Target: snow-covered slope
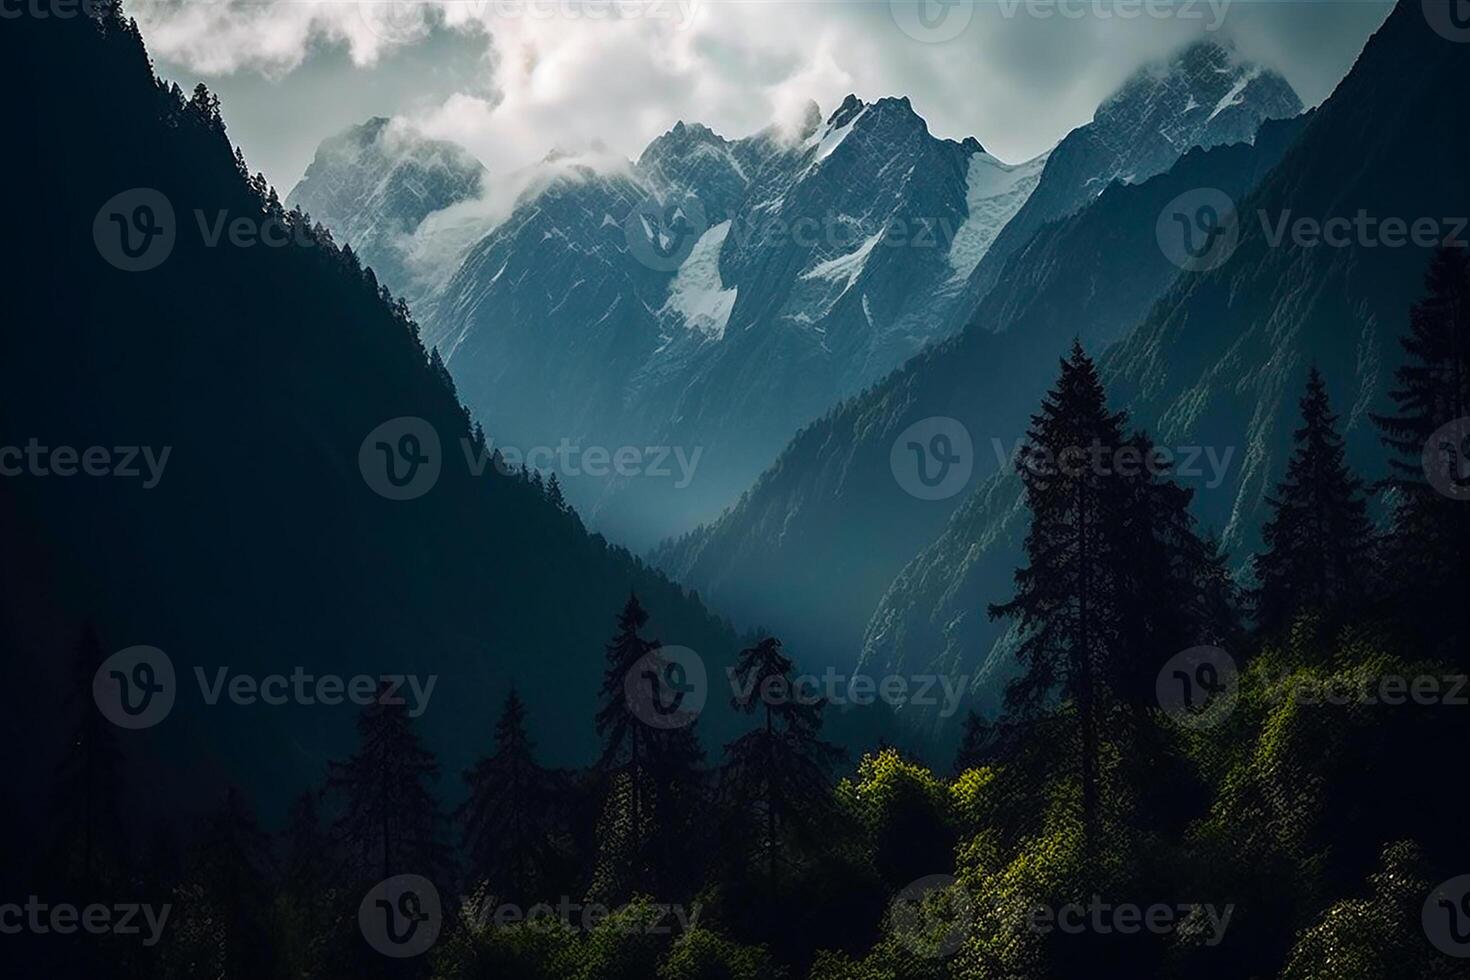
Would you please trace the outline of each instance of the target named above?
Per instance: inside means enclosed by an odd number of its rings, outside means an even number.
[[[1251,141],[1263,120],[1296,117],[1303,109],[1300,99],[1281,74],[1241,59],[1234,50],[1207,40],[1190,45],[1167,60],[1143,67],[1098,108],[1091,122],[1072,131],[1049,155],[1037,187],[976,267],[968,287],[969,305],[977,305],[998,278],[1009,256],[1023,247],[1044,223],[1071,215],[1098,197],[1111,182],[1140,183],[1169,169],[1187,150]]]
[[[978,153],[972,157],[969,164],[966,220],[956,233],[948,256],[956,280],[969,277],[1006,225],[1032,194],[1035,189],[1049,155],[1044,154],[1022,164],[1008,165],[985,153]]]

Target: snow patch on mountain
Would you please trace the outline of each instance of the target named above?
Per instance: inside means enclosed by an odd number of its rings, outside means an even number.
[[[1261,67],[1256,66],[1241,76],[1232,87],[1219,101],[1206,121],[1210,121],[1230,107],[1244,104],[1243,93],[1249,84],[1262,75]]]
[[[870,107],[865,106],[841,124],[836,124],[836,113],[823,129],[812,134],[806,142],[806,148],[815,148],[808,170],[814,168],[833,153],[838,148],[857,125],[860,120],[868,113]]]
[[[681,318],[686,328],[703,334],[711,340],[722,339],[738,294],[738,288],[724,288],[719,269],[720,252],[732,223],[727,220],[708,229],[696,243],[671,282],[668,297],[661,313],[672,313]]]
[[[1005,225],[1021,208],[1035,189],[1045,165],[1048,153],[1021,164],[1009,165],[982,151],[970,157],[967,184],[967,218],[954,235],[948,257],[954,280],[967,279]]]
[[[887,234],[886,228],[867,239],[854,251],[820,263],[801,275],[802,280],[820,280],[835,282],[846,279],[842,292],[846,292],[863,272],[869,256]]]

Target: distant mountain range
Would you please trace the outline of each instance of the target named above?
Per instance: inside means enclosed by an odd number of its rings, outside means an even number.
[[[463,395],[501,443],[523,451],[534,446],[673,447],[699,462],[687,480],[636,473],[560,476],[589,521],[616,539],[640,548],[714,518],[748,488],[798,429],[877,381],[928,345],[956,333],[975,316],[996,248],[1048,219],[1073,213],[1114,181],[1137,181],[1165,170],[1187,149],[1248,139],[1263,119],[1296,115],[1301,105],[1281,77],[1204,42],[1139,73],[1052,153],[1013,167],[995,159],[976,142],[935,139],[906,99],[846,100],[824,121],[814,104],[794,133],[774,129],[731,141],[700,125],[681,123],[651,143],[635,163],[596,156],[548,158],[536,171],[514,207],[462,253],[451,276],[419,298],[427,343],[440,347]],[[320,200],[310,187],[366,183],[355,170],[336,178],[333,161],[351,158],[324,145],[306,182],[290,196],[334,229],[356,221],[351,200]],[[367,263],[402,270],[406,259],[383,237],[361,247]],[[376,196],[399,215],[415,212],[390,202],[420,198],[373,184]],[[465,198],[447,181],[438,202],[446,209]],[[425,154],[445,156],[438,145],[425,141]]]

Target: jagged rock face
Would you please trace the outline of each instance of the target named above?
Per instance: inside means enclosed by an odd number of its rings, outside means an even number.
[[[287,206],[298,207],[331,229],[337,241],[349,244],[385,283],[412,302],[422,296],[421,286],[405,266],[404,254],[407,240],[428,215],[479,195],[485,169],[468,151],[451,142],[428,139],[379,116],[323,141],[302,179],[287,197]]]
[[[1233,62],[1220,48],[1201,44],[1167,65],[1140,73],[1051,154],[1012,167],[988,155],[977,141],[937,140],[905,98],[863,102],[850,96],[824,121],[814,105],[794,134],[771,129],[744,139],[729,140],[701,125],[682,121],[650,144],[635,163],[563,158],[546,160],[511,214],[468,249],[454,274],[414,304],[429,343],[441,347],[463,395],[499,443],[525,450],[535,446],[676,447],[699,462],[691,476],[561,474],[569,496],[596,527],[639,548],[717,517],[745,491],[799,429],[882,378],[926,346],[959,332],[974,316],[985,293],[979,286],[1019,224],[1074,212],[1114,180],[1138,180],[1165,169],[1186,149],[1254,135],[1254,120],[1293,112],[1300,104],[1277,75]],[[395,290],[407,275],[396,255],[368,257]],[[298,191],[338,182],[323,162]]]
[[[905,99],[865,103],[853,97],[823,122],[814,105],[795,134],[772,130],[730,141],[701,125],[680,122],[627,167],[569,168],[528,191],[512,215],[469,251],[463,266],[426,307],[425,339],[441,347],[465,397],[501,442],[516,445],[675,446],[701,460],[691,480],[619,476],[565,479],[569,494],[595,524],[622,540],[645,545],[717,514],[745,488],[798,428],[940,337],[970,269],[1034,186],[1040,162],[1010,168],[984,153],[977,141],[936,140]]]
[[[1312,364],[1322,371],[1344,434],[1350,465],[1369,482],[1386,475],[1386,454],[1371,416],[1389,411],[1393,372],[1403,357],[1398,341],[1408,326],[1410,305],[1420,298],[1432,249],[1408,244],[1396,248],[1355,236],[1339,247],[1285,237],[1274,242],[1272,229],[1286,212],[1321,223],[1332,217],[1353,218],[1360,210],[1380,220],[1435,218],[1453,232],[1445,217],[1470,213],[1470,198],[1461,163],[1470,147],[1457,95],[1470,75],[1470,46],[1449,42],[1430,29],[1417,2],[1397,6],[1333,96],[1316,112],[1280,163],[1251,195],[1237,199],[1241,216],[1238,244],[1219,267],[1179,276],[1141,324],[1103,356],[1100,365],[1111,401],[1164,445],[1207,447],[1234,460],[1217,483],[1203,476],[1181,481],[1195,488],[1194,509],[1204,527],[1219,532],[1238,566],[1256,549],[1268,509],[1265,498],[1284,473],[1306,376]],[[1009,596],[1026,522],[1016,479],[995,477],[967,498],[942,531],[896,578],[869,625],[864,658],[879,671],[921,651],[932,661],[982,679],[975,696],[993,707],[1013,666],[1011,640],[982,614],[986,603]],[[1404,180],[1403,160],[1414,160],[1414,179]]]
[[[1293,118],[1303,110],[1298,95],[1278,73],[1239,59],[1233,52],[1212,42],[1201,42],[1187,48],[1166,63],[1144,67],[1098,108],[1092,121],[1068,134],[1051,154],[1037,190],[1002,233],[986,260],[978,265],[968,293],[976,304],[996,282],[1008,256],[1025,245],[1043,223],[1070,215],[1094,199],[1112,182],[1138,183],[1165,171],[1188,149],[1251,141],[1263,120]]]

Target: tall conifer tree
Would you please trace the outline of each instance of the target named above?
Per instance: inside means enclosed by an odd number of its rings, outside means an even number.
[[[722,790],[735,805],[750,808],[764,825],[762,847],[770,891],[776,891],[782,855],[782,837],[790,832],[808,838],[826,812],[830,797],[830,769],[844,754],[840,748],[819,738],[825,701],[795,689],[792,680],[793,661],[783,653],[780,640],[770,636],[741,652],[731,678],[736,691],[730,702],[739,711],[758,714],[760,724],[725,747],[727,760],[722,770]]]
[[[494,753],[479,760],[462,775],[469,789],[469,797],[456,814],[461,824],[470,880],[487,882],[497,894],[523,903],[534,897],[554,851],[554,816],[559,802],[554,774],[536,763],[533,744],[526,730],[525,705],[513,689],[507,697],[496,728]]]
[[[399,874],[417,874],[431,878],[447,869],[448,850],[443,837],[445,819],[428,785],[439,778],[439,764],[411,726],[407,707],[400,698],[388,698],[386,684],[373,703],[365,707],[358,720],[359,750],[343,762],[329,762],[328,788],[341,792],[346,806],[333,827],[359,873],[384,878]]]
[[[991,617],[1016,617],[1024,635],[1018,654],[1026,670],[1007,692],[1009,706],[1024,711],[1039,708],[1057,690],[1074,702],[1078,721],[1079,774],[1084,827],[1090,842],[1095,840],[1099,805],[1099,687],[1107,650],[1117,649],[1116,621],[1109,614],[1116,607],[1115,580],[1109,573],[1109,551],[1114,539],[1108,525],[1114,504],[1102,469],[1088,464],[1089,453],[1101,455],[1121,445],[1124,415],[1107,411],[1104,391],[1094,364],[1075,343],[1055,386],[1045,397],[1040,414],[1034,415],[1017,465],[1032,516],[1025,543],[1028,565],[1016,572],[1017,595],[1008,602],[990,607]]]
[[[1470,640],[1460,618],[1448,614],[1466,595],[1466,557],[1470,552],[1470,501],[1446,495],[1444,483],[1470,491],[1470,424],[1455,429],[1451,423],[1470,419],[1470,249],[1446,248],[1437,253],[1426,275],[1427,296],[1411,309],[1409,331],[1401,342],[1407,358],[1396,372],[1396,386],[1390,393],[1396,405],[1395,414],[1375,418],[1391,454],[1389,479],[1385,481],[1395,505],[1383,553],[1389,571],[1384,580],[1405,623],[1422,630],[1424,640],[1442,654],[1470,663],[1466,648]],[[1438,471],[1439,488],[1430,482],[1425,456]]]
[[[1125,438],[1126,414],[1110,412],[1096,366],[1076,343],[1032,423],[1017,463],[1032,518],[1025,542],[1028,565],[1016,572],[1017,594],[1008,602],[990,607],[991,617],[1016,617],[1022,630],[1019,654],[1025,670],[1007,692],[1008,707],[1024,714],[1044,708],[1057,693],[1071,702],[1076,715],[1077,755],[1083,822],[1090,846],[1096,846],[1102,797],[1099,763],[1104,736],[1120,741],[1132,731],[1133,749],[1157,744],[1157,740],[1137,738],[1154,704],[1156,676],[1161,663],[1178,651],[1203,641],[1211,633],[1200,591],[1219,571],[1219,555],[1197,534],[1188,507],[1193,493],[1170,481],[1168,466],[1144,433]]]
[[[1345,459],[1345,449],[1321,374],[1312,367],[1305,392],[1301,402],[1302,425],[1294,433],[1295,449],[1274,495],[1267,498],[1272,512],[1262,531],[1265,550],[1254,557],[1256,584],[1252,597],[1258,625],[1267,631],[1286,627],[1296,613],[1308,609],[1328,613],[1343,610],[1367,594],[1372,556],[1372,527],[1367,515],[1362,483],[1350,470]]]

